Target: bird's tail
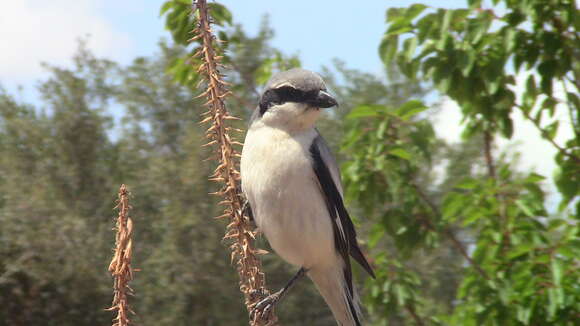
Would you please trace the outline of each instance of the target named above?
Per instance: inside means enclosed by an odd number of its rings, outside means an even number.
[[[361,315],[359,303],[359,297],[353,284],[348,284],[342,269],[334,267],[325,269],[315,268],[308,270],[308,275],[313,281],[332,312],[339,326],[361,326]],[[352,294],[349,289],[352,289]]]

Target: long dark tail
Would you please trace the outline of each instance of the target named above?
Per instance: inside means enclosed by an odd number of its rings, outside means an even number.
[[[313,281],[332,312],[339,326],[361,326],[361,315],[358,295],[353,284],[351,284],[353,292],[350,294],[349,288],[342,269],[334,267],[325,269],[310,269],[307,274]]]

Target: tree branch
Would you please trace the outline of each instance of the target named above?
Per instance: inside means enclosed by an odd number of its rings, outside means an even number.
[[[405,305],[405,308],[407,311],[412,317],[416,324],[416,325],[420,326],[424,326],[424,324],[423,322],[416,312],[413,306],[411,305]]]
[[[562,155],[566,156],[579,163],[580,163],[580,157],[574,155],[570,153],[564,148],[563,148],[559,145],[551,138],[549,136],[546,130],[541,127],[539,121],[536,121],[538,120],[532,118],[529,113],[521,108],[521,106],[517,105],[517,107],[521,109],[520,110],[525,118],[534,124],[535,127],[539,130],[542,135],[544,139],[548,140]]]
[[[442,232],[445,236],[451,240],[452,244],[469,263],[473,267],[485,278],[489,280],[490,278],[487,274],[469,255],[466,249],[461,242],[456,236],[451,229],[447,228],[443,228]],[[411,184],[419,196],[430,208],[436,216],[441,217],[442,215],[438,207],[432,202],[421,188],[414,182]],[[433,222],[429,218],[425,218],[421,217],[422,220],[428,228],[434,232],[438,232],[438,231]]]
[[[571,104],[569,100],[567,102],[569,109],[568,111],[574,134],[577,139],[580,139],[580,125],[578,119],[580,119],[580,116],[578,116],[579,112],[575,110],[573,110],[574,105],[572,102]],[[563,80],[561,80],[562,85],[567,97],[569,92],[568,88],[566,84],[566,79],[568,79],[568,81],[574,85],[579,85],[579,81],[575,79],[575,81],[570,78],[566,76],[565,75]],[[576,91],[580,90],[580,86],[576,86]],[[574,112],[576,112],[576,117],[574,116]]]
[[[486,130],[483,135],[484,139],[484,155],[488,172],[489,177],[495,179],[496,177],[496,172],[495,165],[493,160],[492,151],[492,147],[493,137],[490,131]]]
[[[510,231],[508,228],[508,217],[506,213],[506,205],[504,196],[499,192],[495,194],[495,197],[498,202],[499,208],[498,206],[499,212],[498,213],[500,220],[500,227],[503,233],[503,242],[500,246],[504,252],[511,243],[510,236]],[[484,139],[484,154],[488,171],[489,178],[494,179],[497,185],[499,183],[496,172],[495,164],[493,158],[492,152],[493,136],[492,132],[489,130],[485,130],[483,135]]]

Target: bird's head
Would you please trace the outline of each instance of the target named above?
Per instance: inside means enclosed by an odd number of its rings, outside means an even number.
[[[337,101],[327,92],[326,86],[322,78],[316,73],[304,69],[296,68],[275,74],[268,82],[262,95],[257,110],[254,114],[254,121],[258,120],[267,125],[291,131],[297,131],[309,129],[313,127],[320,114],[320,108],[329,108],[337,105]]]

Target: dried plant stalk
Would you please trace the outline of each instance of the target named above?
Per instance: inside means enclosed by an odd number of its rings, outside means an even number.
[[[257,256],[264,252],[254,247],[255,234],[242,212],[243,198],[239,191],[239,184],[240,174],[237,169],[235,158],[240,157],[239,152],[234,149],[232,145],[240,145],[227,132],[231,129],[226,124],[226,120],[234,120],[238,119],[229,114],[224,103],[224,99],[229,93],[218,69],[220,65],[220,58],[216,52],[217,46],[212,32],[206,0],[197,0],[194,7],[199,13],[199,21],[192,40],[200,40],[202,45],[196,56],[202,59],[197,71],[203,76],[207,89],[199,96],[208,98],[206,104],[208,111],[203,114],[203,123],[211,123],[206,134],[209,141],[208,145],[213,145],[219,164],[210,179],[220,183],[224,186],[216,194],[224,198],[220,203],[226,205],[224,212],[219,218],[229,218],[230,222],[227,228],[224,238],[232,241],[230,247],[232,264],[235,260],[240,280],[240,290],[244,294],[246,306],[249,312],[253,305],[264,295],[268,293],[265,284],[265,277],[261,269],[261,263]],[[277,324],[277,317],[272,313],[268,320],[251,320],[250,325],[256,326]]]
[[[133,270],[131,266],[132,246],[132,238],[131,240],[133,226],[132,221],[128,214],[130,209],[128,198],[128,192],[126,187],[123,183],[119,189],[118,198],[118,202],[116,207],[119,211],[116,223],[116,246],[113,258],[108,269],[114,279],[114,296],[111,307],[107,310],[117,310],[117,315],[113,321],[113,326],[126,326],[130,324],[129,313],[135,314],[130,308],[128,302],[128,296],[133,294],[133,290],[129,287],[129,283],[133,278]]]

